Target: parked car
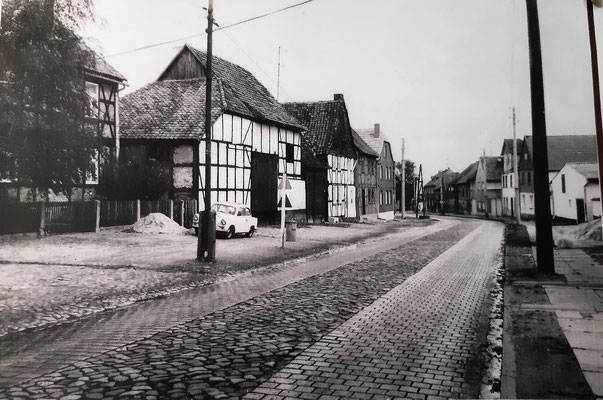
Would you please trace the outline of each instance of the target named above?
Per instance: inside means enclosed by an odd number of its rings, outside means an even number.
[[[252,216],[250,210],[246,205],[232,202],[217,202],[210,208],[216,212],[216,233],[224,234],[227,239],[231,238],[236,234],[243,233],[248,237],[252,237],[256,230],[257,226],[257,218]],[[194,215],[193,226],[196,235],[198,235],[199,229],[199,213]]]

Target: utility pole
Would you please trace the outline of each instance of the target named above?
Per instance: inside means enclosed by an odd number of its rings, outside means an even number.
[[[598,59],[596,39],[596,34],[594,20],[594,12],[592,0],[586,0],[590,44],[593,87],[594,106],[595,118],[596,135],[598,155],[599,177],[599,183],[603,175],[603,128],[601,110],[601,102],[599,76]],[[600,184],[601,194],[601,198],[603,198],[603,185]],[[601,5],[601,0],[595,3],[599,8]]]
[[[519,194],[518,167],[517,140],[516,137],[516,110],[513,106],[513,153],[514,175],[513,188],[514,192],[515,214],[517,224],[521,224],[520,207],[519,200],[520,192]]]
[[[443,171],[440,171],[440,214],[443,215],[444,215],[444,176]]]
[[[403,138],[402,137],[401,154],[401,207],[400,205],[401,211],[401,219],[405,219],[405,139]]]
[[[204,210],[201,223],[202,229],[199,230],[199,235],[197,251],[197,259],[209,262],[215,261],[215,218],[213,218],[213,226],[210,226],[211,193],[211,135],[212,121],[211,117],[212,105],[212,37],[214,20],[213,17],[213,0],[209,0],[208,10],[207,44],[206,79],[205,118],[205,169],[204,192]]]
[[[548,162],[544,91],[542,61],[539,21],[537,0],[526,0],[530,62],[531,103],[532,109],[533,151],[534,186],[535,204],[536,234],[537,266],[540,271],[551,274],[555,274],[553,247],[552,226],[550,204],[550,197],[548,173]]]

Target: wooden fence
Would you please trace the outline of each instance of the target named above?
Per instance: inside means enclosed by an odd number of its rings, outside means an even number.
[[[79,232],[91,232],[98,231],[99,227],[129,225],[135,223],[139,218],[155,212],[161,212],[186,228],[191,228],[194,215],[197,211],[197,200],[104,200],[102,201],[78,202],[49,202],[27,203],[0,203],[0,234],[7,234],[37,232],[41,230],[52,233]]]

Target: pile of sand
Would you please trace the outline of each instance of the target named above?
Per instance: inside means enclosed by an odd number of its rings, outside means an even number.
[[[588,247],[602,245],[602,227],[600,218],[595,220],[577,225],[573,226],[558,226],[554,227],[553,232],[555,245],[560,248],[567,248]]]
[[[187,234],[188,230],[177,223],[162,213],[152,213],[138,220],[129,231],[132,232],[148,234]]]

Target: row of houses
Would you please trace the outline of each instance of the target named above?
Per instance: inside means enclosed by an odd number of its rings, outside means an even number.
[[[393,218],[395,199],[395,165],[390,144],[377,124],[371,129],[352,129],[343,94],[335,94],[332,100],[308,102],[279,103],[253,75],[242,67],[217,57],[213,58],[212,76],[207,76],[207,54],[186,44],[156,80],[120,99],[119,90],[126,79],[101,58],[100,67],[89,69],[86,87],[95,111],[100,134],[107,139],[103,144],[111,149],[98,154],[111,154],[119,168],[116,177],[102,172],[107,160],[98,159],[98,173],[81,187],[81,196],[52,195],[51,200],[134,199],[158,200],[163,199],[184,200],[197,199],[201,211],[204,206],[206,168],[211,169],[211,202],[232,201],[246,204],[261,221],[272,222],[278,219],[279,183],[285,173],[292,189],[287,190],[286,206],[288,217],[305,223],[370,217]],[[5,172],[0,181],[0,201],[26,201],[39,200],[25,183],[19,181],[18,171]],[[210,157],[206,159],[205,138],[205,92],[207,79],[212,79],[211,142]]]
[[[483,156],[459,173],[448,169],[438,172],[425,186],[425,199],[427,209],[432,212],[449,212],[463,214],[486,216],[504,216],[513,217],[518,213],[524,218],[529,219],[534,217],[534,196],[533,141],[532,136],[526,136],[522,139],[505,139],[499,156]],[[596,139],[595,135],[548,136],[547,143],[549,167],[548,172],[550,187],[552,217],[561,221],[585,222],[601,216],[601,204],[599,184]],[[514,144],[517,148],[518,175],[514,171]]]

